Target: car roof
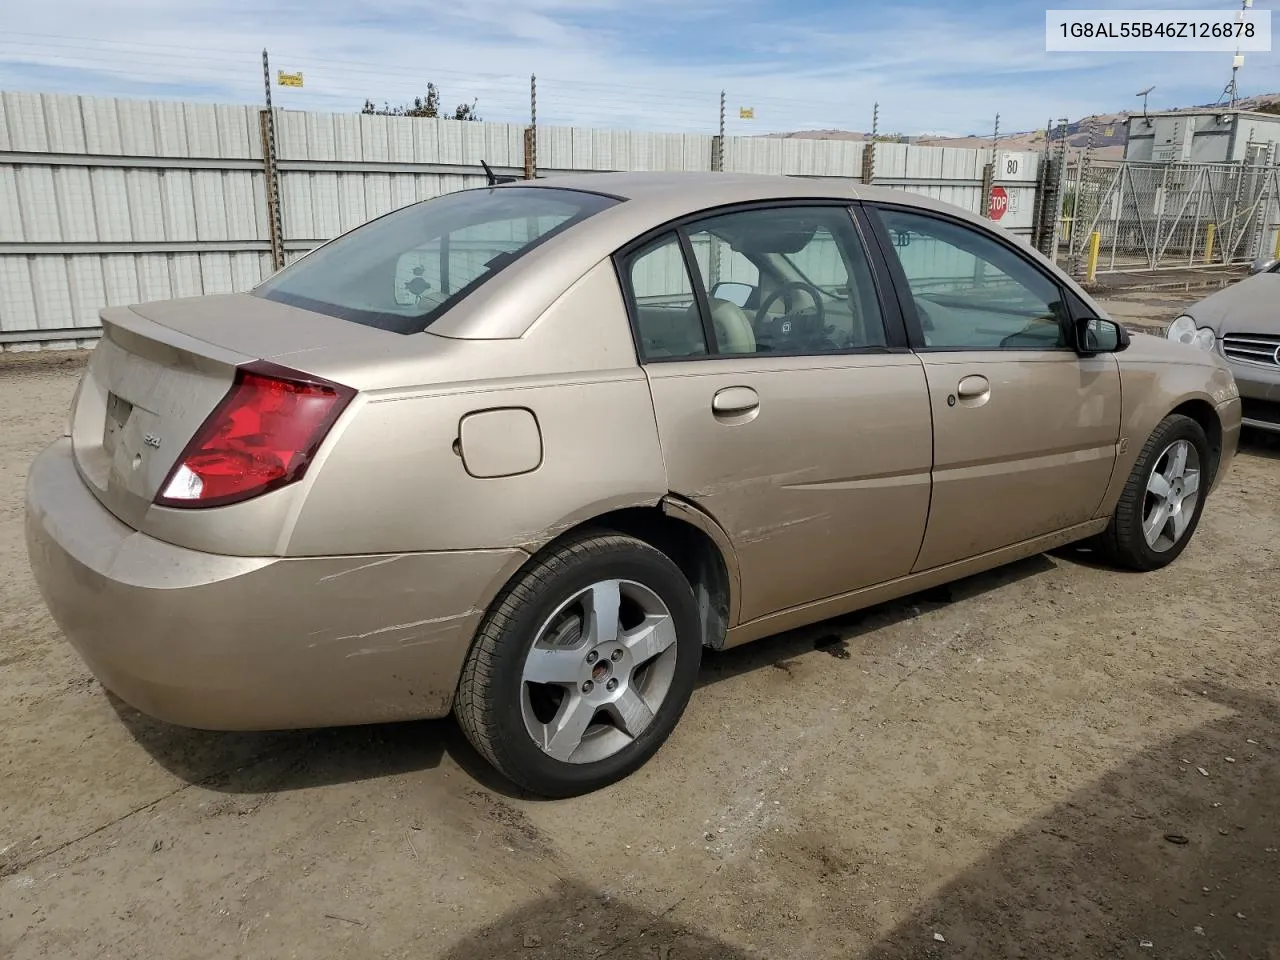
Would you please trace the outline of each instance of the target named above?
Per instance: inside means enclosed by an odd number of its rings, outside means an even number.
[[[780,199],[813,199],[886,201],[962,213],[958,208],[920,195],[885,187],[863,185],[850,178],[793,176],[697,171],[652,171],[648,172],[612,172],[561,174],[517,182],[512,186],[536,186],[604,193],[620,199],[642,201],[646,204],[660,203],[666,212],[678,207],[686,214],[721,205]]]
[[[704,205],[705,192],[710,188],[720,194],[732,194],[745,201],[758,197],[795,196],[808,197],[849,196],[850,180],[831,178],[823,180],[765,174],[725,173],[702,171],[646,171],[642,172],[608,172],[561,174],[537,178],[532,181],[517,181],[518,184],[604,192],[623,199],[650,199],[659,195],[672,197],[683,196],[695,210]]]

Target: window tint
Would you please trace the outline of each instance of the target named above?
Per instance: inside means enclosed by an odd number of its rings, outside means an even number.
[[[717,350],[720,354],[818,354],[885,345],[885,332],[869,265],[847,209],[836,207],[787,207],[738,212],[697,222],[687,228],[701,278],[708,293]]]
[[[930,216],[896,210],[879,211],[892,240],[894,250],[903,269],[921,321],[926,346],[947,349],[1053,348],[1067,346],[1060,318],[1065,315],[1059,287],[1046,276],[1001,243],[974,228]]]
[[[405,334],[421,332],[436,318],[537,243],[619,201],[599,195],[551,188],[504,187],[457,192],[406,207],[370,222],[330,242],[263,282],[253,291],[255,295],[363,324]]]
[[[673,233],[665,236],[630,256],[626,268],[643,358],[647,360],[702,356],[708,352],[693,286],[677,236]]]

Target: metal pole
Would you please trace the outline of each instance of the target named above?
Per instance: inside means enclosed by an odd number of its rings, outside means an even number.
[[[1274,182],[1274,173],[1271,172],[1276,160],[1276,143],[1271,141],[1264,150],[1262,167],[1253,167],[1255,180],[1260,180],[1257,190],[1256,212],[1254,220],[1253,233],[1250,242],[1250,257],[1255,260],[1262,257],[1266,248],[1266,240],[1265,236],[1269,211],[1274,202],[1272,189]]]
[[[1167,200],[1167,193],[1169,173],[1169,167],[1165,165],[1160,186],[1156,195],[1156,221],[1149,259],[1150,269],[1155,270],[1162,251],[1161,236],[1163,228],[1164,212]]]
[[[1072,276],[1080,276],[1082,249],[1078,243],[1083,239],[1080,232],[1081,223],[1079,217],[1081,204],[1085,187],[1095,132],[1096,118],[1090,118],[1085,150],[1078,165],[1077,172],[1077,186],[1074,201],[1071,248],[1073,249],[1070,272]]]
[[[726,120],[726,92],[722,89],[719,100],[719,112],[718,139],[716,149],[716,163],[715,168],[719,173],[724,171],[724,155]]]
[[[1088,255],[1085,280],[1086,284],[1091,284],[1095,282],[1099,255],[1101,236],[1099,232],[1095,231],[1090,234],[1088,250]]]
[[[1067,164],[1066,137],[1068,118],[1059,118],[1062,134],[1058,148],[1057,186],[1052,217],[1051,237],[1050,244],[1052,251],[1049,258],[1056,263],[1061,236],[1062,222],[1064,211],[1064,196],[1067,179]],[[1046,130],[1046,141],[1048,141],[1053,121]]]
[[[275,270],[281,269],[285,264],[277,162],[277,153],[273,106],[272,106],[268,51],[264,47],[262,55],[265,96],[266,140],[264,152],[264,170],[266,177],[266,193],[268,202],[269,228],[273,266]]]
[[[992,163],[995,163],[997,149],[999,137],[1000,116],[998,112],[995,117],[992,147]]]
[[[1121,233],[1121,226],[1124,210],[1124,189],[1125,177],[1121,175],[1116,178],[1116,189],[1112,199],[1115,215],[1112,219],[1112,242],[1109,260],[1109,269],[1115,271],[1119,241]]]
[[[537,165],[537,156],[536,152],[537,138],[536,99],[536,75],[531,73],[531,123],[530,125],[532,133],[531,138],[531,160],[530,164],[532,176],[536,177]]]
[[[879,107],[878,102],[875,102],[873,106],[873,119],[871,133],[872,138],[875,139],[878,135],[878,121]]]

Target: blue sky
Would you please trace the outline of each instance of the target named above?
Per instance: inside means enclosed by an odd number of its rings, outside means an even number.
[[[881,129],[908,133],[987,134],[998,111],[1003,131],[1034,129],[1053,118],[1136,107],[1135,91],[1154,84],[1151,109],[1214,101],[1230,75],[1230,53],[1053,54],[1044,52],[1044,2],[933,0],[922,3],[838,3],[831,0],[488,0],[363,0],[53,0],[10,2],[0,18],[0,89],[257,103],[262,98],[261,49],[270,49],[273,69],[302,70],[305,88],[273,90],[278,103],[288,107],[356,111],[365,97],[396,102],[411,99],[432,79],[442,88],[446,105],[476,99],[486,120],[526,121],[530,73],[537,73],[539,122],[714,132],[720,89],[727,89],[731,134],[835,127],[867,130],[874,101],[880,101]],[[1249,53],[1240,79],[1242,94],[1280,91],[1280,54]],[[1158,0],[1147,6],[1163,9],[1234,8],[1204,0]],[[739,106],[754,106],[755,121],[738,120]],[[1053,4],[1065,8],[1111,6],[1096,2]],[[1257,9],[1272,9],[1276,0],[1257,0]]]

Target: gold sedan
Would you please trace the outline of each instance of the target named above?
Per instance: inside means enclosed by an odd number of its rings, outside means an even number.
[[[1236,449],[1242,411],[1228,364],[1212,353],[1126,332],[1048,261],[992,223],[911,193],[811,180],[718,174],[599,174],[467,190],[399,209],[323,245],[249,292],[102,310],[103,335],[77,392],[67,432],[36,459],[28,475],[27,532],[32,569],[54,618],[102,683],[139,709],[178,724],[215,729],[271,729],[455,715],[477,749],[512,781],[546,796],[588,792],[637,770],[670,735],[692,692],[703,648],[722,649],[926,588],[1074,541],[1087,540],[1118,565],[1146,571],[1171,562],[1185,547]]]

